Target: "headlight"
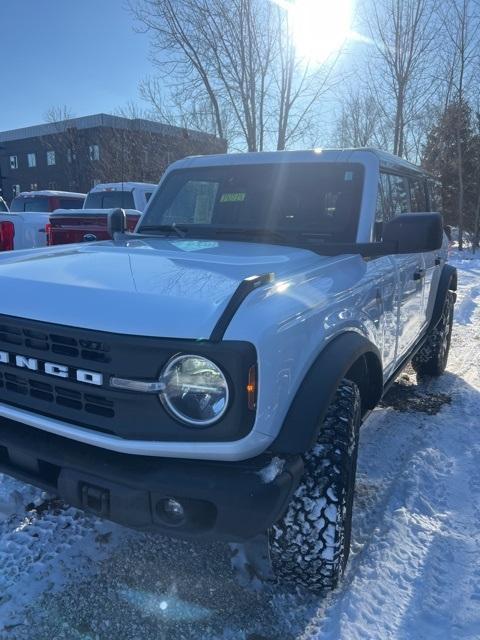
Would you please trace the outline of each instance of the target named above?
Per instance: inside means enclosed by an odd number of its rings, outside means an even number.
[[[208,426],[219,420],[227,410],[229,398],[229,389],[225,376],[216,364],[204,357],[192,355],[176,355],[167,364],[161,375],[161,379],[165,386],[160,395],[163,404],[174,417],[189,425]]]

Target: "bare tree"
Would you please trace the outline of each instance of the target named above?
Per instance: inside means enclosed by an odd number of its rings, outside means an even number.
[[[82,182],[80,173],[81,169],[79,161],[80,155],[82,151],[82,144],[81,137],[75,124],[75,115],[72,109],[67,105],[50,106],[44,114],[45,121],[53,126],[54,132],[53,137],[44,138],[43,143],[48,150],[52,150],[65,156],[67,162],[64,164],[68,188],[74,190],[79,190],[80,186]]]
[[[185,129],[174,129],[165,122],[153,122],[149,114],[133,103],[128,103],[123,107],[118,109],[100,126],[95,126],[93,134],[91,129],[78,128],[76,118],[70,118],[71,111],[63,107],[53,107],[48,112],[47,117],[52,120],[49,134],[43,137],[44,147],[63,157],[61,163],[57,157],[60,174],[59,179],[71,190],[89,189],[96,182],[128,182],[132,181],[157,182],[169,164],[174,161],[189,155],[224,152],[225,148],[224,142],[213,136],[209,136]]]
[[[72,109],[67,105],[58,105],[56,106],[50,106],[44,114],[44,121],[48,123],[61,124],[68,120],[74,119],[75,115]]]
[[[314,114],[318,113],[320,100],[331,84],[331,71],[334,61],[328,64],[313,67],[300,60],[294,46],[288,11],[268,0],[139,0],[132,9],[140,24],[152,34],[153,61],[158,70],[162,86],[168,89],[168,99],[159,91],[160,83],[151,80],[142,86],[143,94],[152,105],[164,113],[166,104],[170,109],[172,95],[174,102],[181,102],[180,113],[190,112],[207,120],[217,134],[250,151],[260,151],[269,147],[280,149],[293,145],[314,123]]]
[[[145,112],[145,117],[152,120],[157,120],[178,127],[209,133],[213,135],[219,135],[216,120],[216,115],[210,100],[201,90],[196,95],[186,86],[171,86],[166,90],[165,84],[158,76],[149,76],[142,80],[139,86],[140,96],[149,107]],[[227,118],[228,114],[224,112],[221,125],[222,137],[228,140],[233,139],[232,122]]]
[[[384,115],[381,107],[367,86],[350,90],[341,97],[340,104],[341,112],[336,124],[336,143],[343,147],[361,147],[376,146],[382,148],[386,146],[387,133],[384,129]]]
[[[435,90],[436,73],[433,67],[434,62],[433,57],[437,40],[437,35],[433,0],[377,0],[368,5],[368,10],[365,20],[368,32],[376,51],[369,66],[371,84],[386,112],[390,114],[393,132],[392,151],[399,156],[405,155],[408,149],[406,138],[408,128],[419,121],[422,112],[428,105]]]
[[[300,141],[308,140],[317,134],[322,120],[319,109],[322,99],[340,83],[340,76],[333,74],[342,51],[334,55],[322,65],[314,64],[299,57],[291,28],[289,13],[277,7],[276,21],[273,27],[273,38],[275,45],[272,66],[272,77],[276,91],[272,94],[270,102],[274,105],[274,119],[276,134],[276,149],[281,150],[294,145]]]

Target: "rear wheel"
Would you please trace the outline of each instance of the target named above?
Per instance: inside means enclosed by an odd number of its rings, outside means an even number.
[[[348,380],[343,380],[337,390],[320,430],[316,445],[304,458],[305,472],[302,480],[293,497],[283,518],[270,529],[269,536],[270,558],[275,576],[279,581],[307,588],[316,592],[326,591],[335,587],[344,570],[348,558],[350,545],[352,512],[358,445],[358,435],[361,418],[361,406],[359,389],[356,384]]]
[[[444,373],[447,364],[451,340],[453,322],[454,300],[454,295],[452,291],[448,291],[446,297],[441,317],[437,325],[429,331],[425,344],[415,356],[412,361],[412,365],[417,374],[422,375],[438,376]]]

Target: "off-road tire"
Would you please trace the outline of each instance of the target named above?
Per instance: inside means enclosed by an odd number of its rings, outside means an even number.
[[[356,384],[348,380],[341,381],[321,427],[316,445],[304,458],[305,470],[303,478],[294,495],[283,518],[270,529],[269,534],[270,558],[274,575],[279,582],[307,588],[315,592],[323,592],[333,589],[342,575],[349,555],[353,499],[358,447],[358,435],[361,418],[360,392]]]
[[[412,361],[412,365],[417,374],[421,375],[435,376],[439,376],[443,374],[446,369],[451,340],[453,322],[454,300],[454,295],[452,291],[448,291],[446,297],[441,317],[438,323],[434,328],[430,330],[424,345],[414,357]]]

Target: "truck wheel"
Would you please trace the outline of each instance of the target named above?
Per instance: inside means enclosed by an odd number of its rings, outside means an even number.
[[[334,588],[343,573],[349,555],[353,501],[358,445],[358,435],[361,418],[360,392],[356,384],[347,380],[341,381],[321,427],[317,442],[312,451],[304,456],[305,473],[282,519],[272,527],[269,533],[270,558],[275,578],[282,582],[304,587],[316,592],[323,592]]]
[[[446,297],[441,317],[436,327],[430,330],[424,345],[412,360],[412,365],[417,374],[422,375],[438,376],[444,373],[447,363],[451,340],[453,322],[454,300],[454,294],[448,290]]]

